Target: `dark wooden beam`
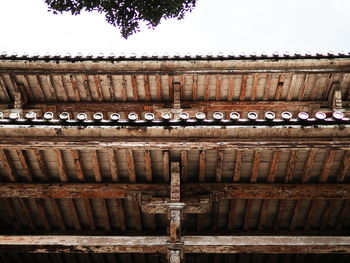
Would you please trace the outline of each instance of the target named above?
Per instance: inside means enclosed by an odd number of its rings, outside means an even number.
[[[183,253],[272,253],[291,254],[308,253],[314,254],[323,253],[350,253],[350,237],[340,236],[234,236],[182,236],[183,246],[180,242],[179,247],[183,247]],[[48,235],[42,236],[20,236],[0,236],[0,251],[13,252],[52,253],[167,253],[169,245],[167,236],[134,236],[130,237],[126,236],[52,236]]]
[[[181,183],[181,194],[184,196],[193,196],[213,193],[218,192],[222,193],[222,198],[231,199],[292,199],[296,200],[301,199],[350,199],[350,184],[295,184],[291,185],[285,184],[248,184],[226,183]],[[149,195],[155,194],[158,191],[165,191],[170,193],[170,186],[167,184],[112,184],[86,183],[67,183],[63,184],[59,183],[48,184],[16,183],[0,183],[0,198],[95,198],[128,198],[132,192],[143,192]]]

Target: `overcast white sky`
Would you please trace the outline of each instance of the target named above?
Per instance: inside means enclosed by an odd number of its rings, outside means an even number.
[[[88,53],[134,53],[141,54],[145,52],[149,54],[176,53],[198,53],[219,52],[250,53],[296,51],[304,52],[309,51],[350,51],[350,0],[198,0],[197,5],[193,12],[186,15],[184,21],[170,20],[164,21],[155,30],[144,28],[138,33],[126,40],[121,37],[119,31],[105,21],[104,15],[95,13],[84,13],[78,16],[71,16],[70,14],[56,15],[47,12],[47,7],[43,0],[0,0],[0,51],[26,53],[75,53],[79,52]]]

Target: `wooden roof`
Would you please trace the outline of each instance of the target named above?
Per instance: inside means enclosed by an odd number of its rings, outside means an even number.
[[[323,261],[348,262],[350,249],[350,59],[345,56],[248,58],[170,59],[149,58],[137,59],[13,57],[3,56],[0,60],[0,249],[0,260],[4,262],[45,262],[53,260],[59,262],[178,262],[182,259],[188,262],[289,262],[320,261],[318,254],[325,253]],[[199,116],[199,111],[205,114],[204,120]],[[283,112],[290,112],[288,119]]]

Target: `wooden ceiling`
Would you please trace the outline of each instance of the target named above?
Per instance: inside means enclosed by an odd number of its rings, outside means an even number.
[[[325,253],[320,262],[348,262],[350,249],[350,114],[350,60],[346,58],[330,58],[242,60],[159,60],[81,61],[28,59],[0,59],[0,143],[0,262],[169,262],[173,263],[186,262],[293,262],[320,261],[318,254]],[[279,120],[283,111],[292,112],[292,122],[260,120],[249,121],[246,114],[253,111],[264,117],[265,111],[273,111]],[[188,112],[193,120],[196,112],[207,113],[207,126],[200,121],[186,122],[179,120],[181,112]],[[112,112],[119,113],[125,121],[131,111],[137,113],[142,121],[113,122],[108,119]],[[235,123],[228,117],[233,110],[241,114],[241,122]],[[62,111],[71,114],[72,122],[60,120],[59,115]],[[156,114],[154,123],[143,121],[147,112]],[[171,112],[173,122],[160,121],[164,112]],[[88,113],[88,121],[77,122],[77,113]],[[95,112],[102,112],[104,120],[100,122],[92,119]],[[304,120],[297,117],[300,111],[307,111],[311,116]],[[222,112],[224,120],[214,121],[213,112]],[[325,112],[326,120],[316,119],[314,114],[320,111]],[[36,112],[37,120],[29,120],[25,115],[29,112]],[[53,111],[53,119],[43,119],[46,111]],[[343,112],[340,120],[331,116],[334,112]]]

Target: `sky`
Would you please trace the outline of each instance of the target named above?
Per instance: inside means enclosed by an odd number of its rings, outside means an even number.
[[[187,13],[183,20],[164,20],[156,29],[149,29],[144,25],[140,32],[124,40],[117,29],[106,22],[103,14],[85,12],[77,16],[73,16],[67,13],[55,15],[49,12],[44,0],[0,0],[0,52],[15,53],[44,54],[89,53],[142,54],[147,53],[148,55],[168,53],[193,54],[222,53],[272,53],[276,51],[282,53],[286,51],[304,53],[308,51],[314,52],[343,51],[350,52],[350,0],[214,0],[198,0],[197,5],[191,13]]]

